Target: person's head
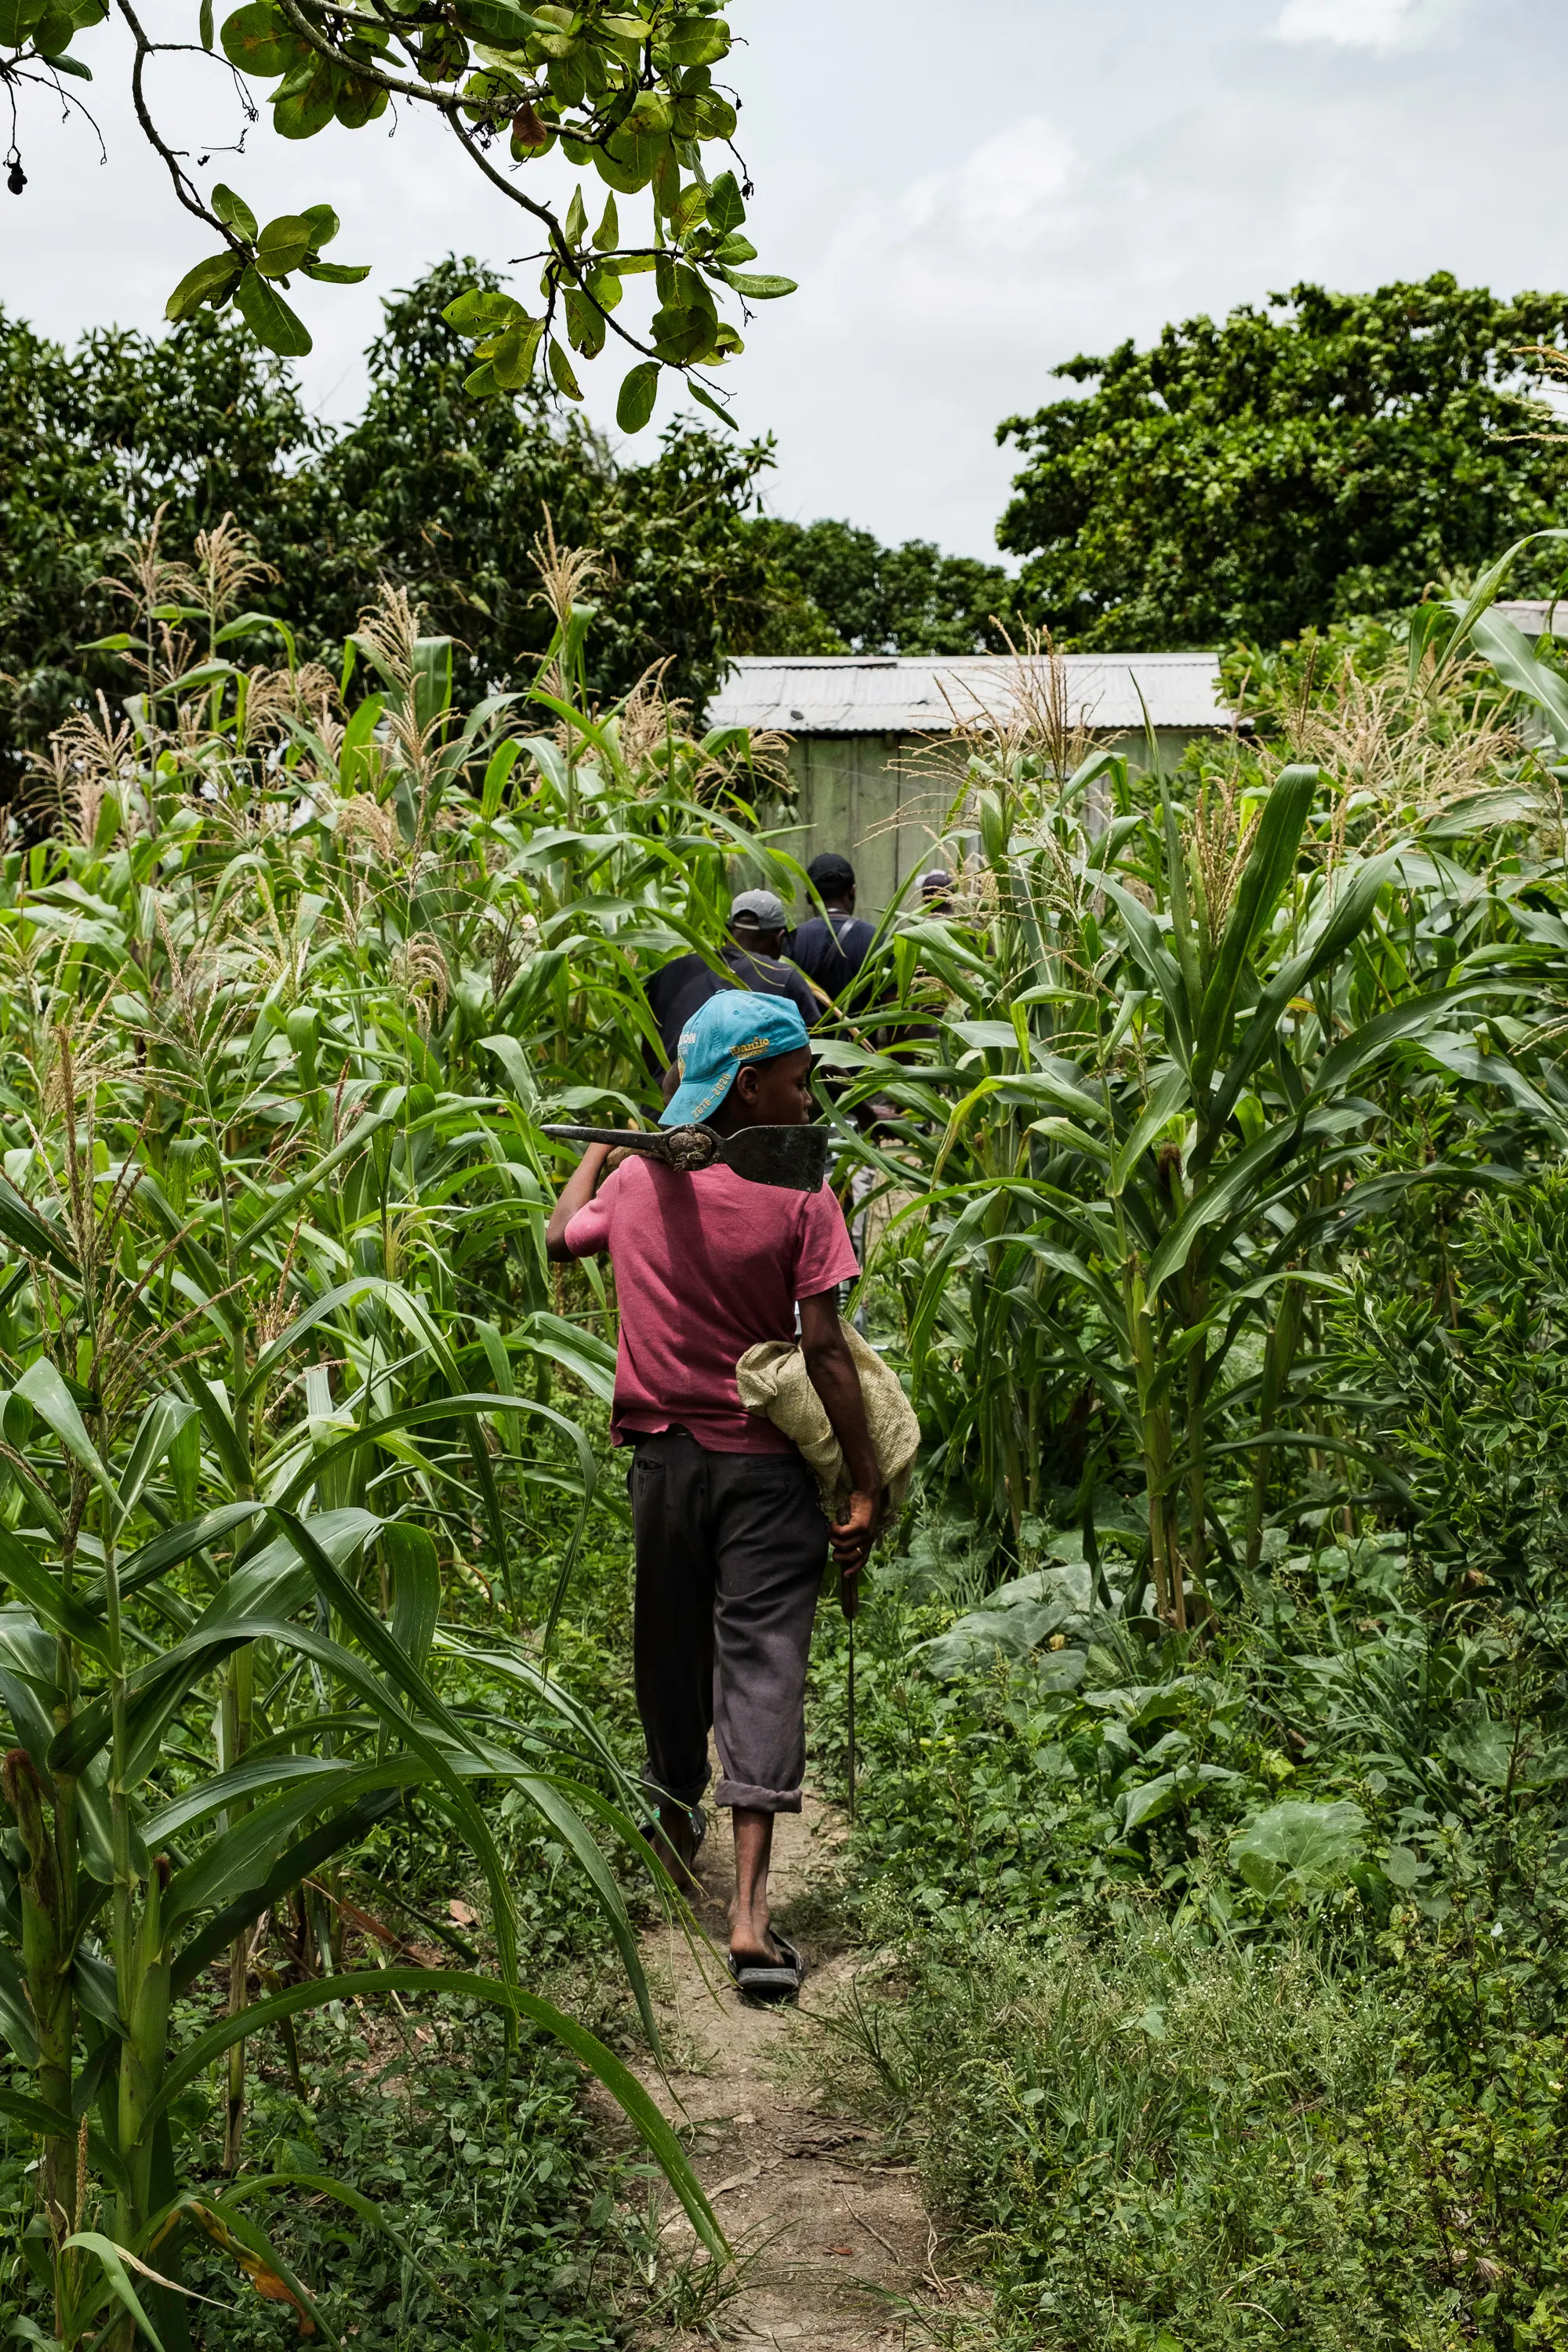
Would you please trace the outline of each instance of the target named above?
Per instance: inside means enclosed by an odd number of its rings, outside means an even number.
[[[739,945],[753,952],[775,958],[780,952],[788,926],[787,913],[779,897],[771,890],[758,889],[739,893],[732,902],[730,921],[731,932]]]
[[[679,1043],[679,1082],[659,1118],[664,1128],[706,1123],[726,1133],[740,1126],[807,1124],[812,1115],[811,1074],[813,1059],[805,1025],[790,1001],[739,990],[723,990],[700,1006],[683,1029]]]
[[[954,885],[952,874],[947,869],[938,866],[928,870],[921,876],[919,887],[922,902],[927,910],[936,913],[945,910],[951,899]]]
[[[812,860],[807,868],[807,877],[824,907],[831,911],[853,912],[856,899],[856,875],[847,859],[837,853],[824,853]]]

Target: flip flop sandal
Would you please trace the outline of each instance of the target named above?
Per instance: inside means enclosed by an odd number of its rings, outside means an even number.
[[[700,1805],[690,1808],[690,1819],[693,1833],[693,1865],[701,1850],[707,1832],[708,1825],[706,1816]],[[657,1814],[644,1819],[638,1825],[639,1833],[646,1842],[651,1844],[654,1839],[663,1834],[662,1824]]]
[[[729,1971],[742,1999],[768,2006],[796,2001],[805,1971],[805,1960],[797,1948],[785,1937],[773,1929],[773,1937],[782,1958],[775,1963],[738,1960],[732,1953],[728,1959]]]

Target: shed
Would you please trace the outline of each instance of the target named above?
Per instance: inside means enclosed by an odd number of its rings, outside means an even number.
[[[933,748],[960,723],[990,715],[1005,719],[1022,689],[1044,695],[1051,680],[1049,656],[760,656],[737,659],[707,709],[708,726],[740,725],[787,733],[795,822],[775,836],[804,865],[825,849],[842,850],[857,866],[862,910],[879,912],[910,875],[938,862],[951,788],[944,792]],[[1218,656],[1211,653],[1058,656],[1068,721],[1105,742],[1123,738],[1133,759],[1142,756],[1146,714],[1163,754],[1173,761],[1190,741],[1228,731],[1234,720],[1221,700]]]

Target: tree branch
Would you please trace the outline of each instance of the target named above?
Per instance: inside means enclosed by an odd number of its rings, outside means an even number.
[[[167,167],[177,199],[184,208],[217,232],[233,250],[242,250],[240,239],[209,209],[184,172],[174,151],[170,148],[158,131],[146,102],[142,79],[145,62],[162,45],[153,43],[147,36],[130,0],[116,0],[116,5],[132,35],[135,47],[132,87],[134,107],[143,133]]]

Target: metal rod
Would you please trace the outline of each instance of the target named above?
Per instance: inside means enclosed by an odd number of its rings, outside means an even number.
[[[847,1618],[848,1640],[847,1721],[847,1813],[851,1822],[855,1821],[857,1785],[855,1626],[854,1616]]]

